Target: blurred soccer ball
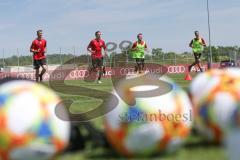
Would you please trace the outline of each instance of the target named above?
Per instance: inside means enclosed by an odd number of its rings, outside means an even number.
[[[201,74],[196,77],[190,86],[190,90],[196,116],[195,115],[196,128],[205,138],[213,142],[217,142],[218,143],[223,142],[225,134],[240,125],[240,70],[236,68],[231,68],[223,70],[215,69]]]
[[[56,105],[60,100],[53,92],[45,87],[35,83],[28,81],[17,80],[19,81],[12,81],[4,83],[0,87],[0,159],[5,160],[9,159],[20,160],[33,160],[37,159],[42,160],[49,159],[55,154],[59,152],[65,148],[68,143],[70,128],[69,123],[59,120],[55,115],[54,110]]]
[[[166,77],[161,77],[160,80],[153,76],[149,76],[135,81],[134,78],[131,82],[131,77],[128,77],[128,80],[122,80],[117,87],[118,93],[115,91],[112,92],[118,97],[119,103],[117,107],[113,111],[106,115],[105,122],[105,132],[108,139],[116,151],[125,156],[131,157],[140,156],[147,156],[161,152],[173,152],[181,145],[190,133],[192,120],[191,113],[192,115],[192,107],[189,99],[186,93],[168,78]],[[110,99],[108,107],[111,107],[111,99]],[[157,82],[158,82],[151,85],[151,82]],[[137,103],[133,103],[135,99]],[[121,95],[121,99],[119,95]]]

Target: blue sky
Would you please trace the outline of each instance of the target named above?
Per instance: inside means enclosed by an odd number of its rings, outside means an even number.
[[[60,46],[63,52],[71,52],[73,47],[76,46],[76,54],[86,53],[86,46],[93,37],[96,30],[101,30],[103,34],[103,38],[107,43],[109,41],[118,43],[124,40],[128,40],[135,41],[137,33],[142,32],[149,48],[161,47],[165,51],[174,51],[178,52],[191,51],[188,45],[189,41],[193,38],[193,31],[198,29],[208,43],[207,15],[206,8],[206,0],[0,0],[0,55],[2,48],[5,48],[5,54],[16,53],[16,48],[19,48],[20,54],[27,54],[30,43],[36,36],[35,30],[39,29],[43,29],[45,38],[48,42],[48,53],[55,53],[59,51]],[[239,41],[240,23],[239,19],[240,13],[240,0],[209,0],[211,18],[212,40],[212,45],[239,45]]]

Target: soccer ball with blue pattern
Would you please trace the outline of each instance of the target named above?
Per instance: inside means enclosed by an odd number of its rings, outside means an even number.
[[[142,77],[140,74],[140,77],[129,76],[127,79],[120,80],[113,93],[116,95],[119,102],[116,108],[108,114],[106,115],[105,122],[105,132],[108,140],[116,151],[122,155],[129,157],[148,156],[158,153],[169,152],[167,153],[175,152],[184,142],[188,136],[191,130],[192,118],[192,107],[188,96],[185,91],[167,77],[163,76],[160,79],[155,76],[148,75]],[[108,108],[113,106],[115,99],[113,98],[109,100]]]
[[[234,68],[229,68],[227,69],[214,69],[199,75],[195,78],[190,87],[190,90],[194,107],[195,115],[195,122],[197,131],[202,135],[208,140],[219,143],[223,142],[225,137],[232,129],[240,127],[240,69]]]
[[[37,159],[42,160],[50,159],[57,153],[63,150],[67,146],[69,137],[70,128],[69,123],[62,121],[56,117],[54,111],[56,105],[61,101],[58,97],[54,92],[39,84],[34,83],[29,81],[20,80],[16,80],[3,83],[0,87],[0,159],[5,160],[33,160]]]

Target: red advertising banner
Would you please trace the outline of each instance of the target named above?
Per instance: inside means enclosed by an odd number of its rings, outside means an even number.
[[[89,71],[85,68],[80,68],[76,69],[72,69],[74,70],[66,69],[58,69],[56,73],[55,71],[53,75],[52,72],[54,71],[47,71],[43,78],[46,82],[47,81],[51,78],[53,80],[78,80],[83,79],[90,76],[90,75]],[[166,74],[182,74],[188,71],[188,65],[184,64],[180,65],[166,65],[163,67],[167,70],[164,72],[162,67],[149,68],[145,67],[145,71],[148,72],[157,74],[161,74],[166,72]],[[105,78],[109,78],[113,76],[122,76],[132,74],[134,74],[134,68],[124,67],[120,67],[116,68],[106,68],[106,73],[104,76]],[[30,72],[1,72],[0,74],[0,78],[9,77],[13,77],[17,78],[34,80],[35,79],[35,75],[34,71]],[[212,68],[219,68],[219,64],[214,64],[213,63]],[[192,67],[192,72],[199,71],[196,67]],[[203,65],[202,67],[205,72],[207,69],[207,65]]]

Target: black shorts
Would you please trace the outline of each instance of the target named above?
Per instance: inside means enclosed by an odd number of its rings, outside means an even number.
[[[135,59],[137,64],[144,64],[144,58],[137,58]]]
[[[194,55],[195,61],[199,61],[201,59],[201,55],[203,54],[199,53],[194,53]]]
[[[41,66],[46,65],[46,59],[42,59],[38,60],[34,60],[33,64],[34,68],[35,69],[39,69],[40,67]]]
[[[103,57],[101,58],[92,59],[92,64],[93,68],[102,67],[103,65]]]

